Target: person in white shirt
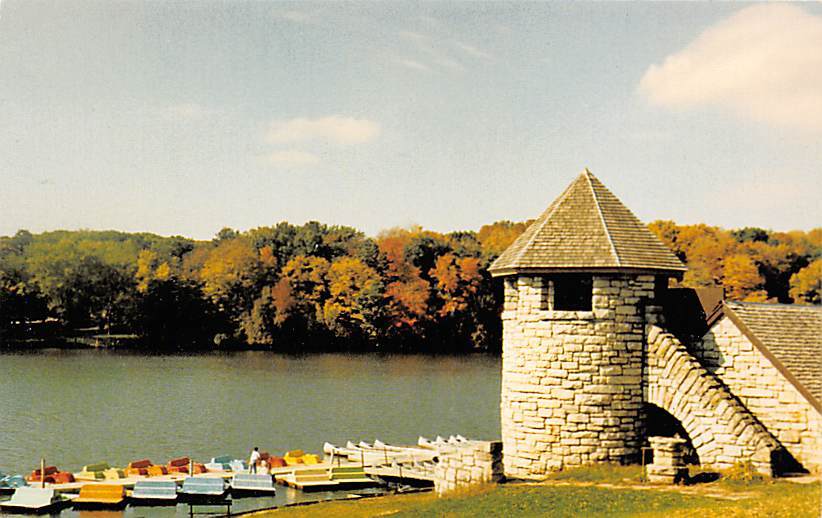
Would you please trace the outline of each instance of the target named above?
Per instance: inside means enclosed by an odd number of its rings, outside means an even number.
[[[250,457],[249,466],[249,473],[257,474],[257,463],[261,457],[258,447],[254,447]]]

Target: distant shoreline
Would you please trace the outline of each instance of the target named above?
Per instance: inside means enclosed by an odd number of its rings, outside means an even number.
[[[311,355],[333,354],[423,356],[460,357],[476,355],[498,357],[501,353],[497,351],[476,349],[472,350],[444,350],[433,347],[427,347],[423,349],[365,348],[352,348],[348,349],[336,347],[302,349],[298,347],[286,347],[278,348],[264,344],[252,345],[239,342],[233,342],[210,347],[195,346],[181,347],[168,346],[164,347],[149,346],[150,339],[131,334],[76,336],[58,336],[46,338],[12,339],[0,340],[0,353],[52,350],[101,350],[151,354],[189,354],[230,353],[250,351],[265,352],[300,356]]]

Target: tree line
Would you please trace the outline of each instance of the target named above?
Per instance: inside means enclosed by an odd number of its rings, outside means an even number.
[[[284,223],[241,232],[225,228],[210,241],[111,231],[58,231],[35,234],[22,230],[10,237],[0,237],[0,341],[21,340],[41,335],[45,328],[62,335],[80,329],[136,335],[147,348],[265,347],[285,351],[360,350],[448,352],[501,349],[501,286],[488,275],[489,264],[530,224],[504,221],[482,227],[478,232],[465,231],[442,234],[417,227],[385,230],[374,239],[353,228],[310,222],[300,226]],[[729,231],[704,225],[682,226],[659,220],[648,226],[690,267],[681,284],[689,287],[724,286],[729,299],[818,304],[822,263],[822,230],[782,233],[753,228]]]

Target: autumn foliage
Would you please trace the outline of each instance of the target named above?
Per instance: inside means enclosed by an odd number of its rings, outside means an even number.
[[[807,231],[775,232],[750,227],[730,231],[702,224],[694,225],[677,225],[670,221],[655,221],[648,226],[688,267],[681,284],[686,287],[723,287],[726,299],[744,301],[813,304],[819,303],[820,284],[822,280],[819,259],[822,255],[822,229]]]
[[[53,322],[65,332],[92,326],[106,332],[136,333],[152,347],[262,346],[277,350],[371,350],[444,352],[499,349],[501,344],[501,285],[487,274],[490,263],[524,231],[528,224],[505,221],[483,226],[478,232],[437,233],[417,227],[388,229],[373,239],[352,228],[310,222],[298,227],[285,222],[242,232],[223,228],[211,242],[116,232],[50,232],[34,235],[22,230],[12,237],[0,237],[0,339],[26,339],[36,323]],[[730,231],[707,225],[678,225],[669,221],[655,221],[648,226],[690,268],[680,283],[688,287],[722,287],[727,299],[819,305],[822,274],[822,229],[778,233],[753,227]]]

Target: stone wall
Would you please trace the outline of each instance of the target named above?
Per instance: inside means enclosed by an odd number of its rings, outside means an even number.
[[[697,452],[701,465],[717,469],[726,469],[741,461],[750,461],[758,472],[769,475],[773,474],[773,460],[781,448],[778,442],[734,396],[721,380],[702,366],[699,362],[674,336],[651,324],[648,330],[645,400],[665,410],[678,419],[689,436]]]
[[[505,475],[514,478],[541,478],[550,471],[597,462],[625,462],[638,460],[643,429],[640,414],[642,402],[642,369],[646,312],[656,314],[659,310],[653,305],[654,277],[650,275],[601,274],[593,277],[592,311],[555,311],[552,306],[552,283],[546,277],[524,275],[505,278],[505,300],[503,314],[503,346],[501,411]]]
[[[502,443],[498,441],[468,441],[468,442],[455,445],[447,445],[438,447],[438,462],[435,468],[435,488],[438,495],[475,484],[494,483],[501,481],[503,477],[502,456]]]
[[[729,318],[725,317],[712,327],[699,344],[695,345],[693,351],[706,368],[718,376],[756,417],[805,468],[817,472],[822,468],[822,416],[807,400],[751,342],[734,324]]]

